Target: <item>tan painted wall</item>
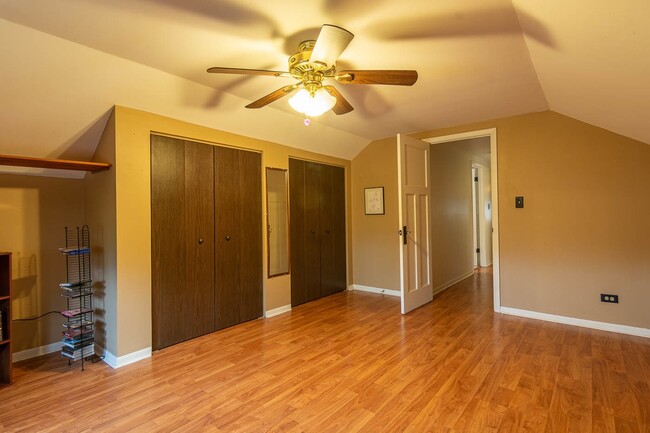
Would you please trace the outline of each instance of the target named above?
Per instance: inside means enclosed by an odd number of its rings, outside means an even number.
[[[65,227],[75,227],[83,225],[83,182],[79,179],[52,178],[33,176],[0,174],[0,251],[12,251],[13,302],[13,319],[34,317],[47,312],[64,310],[66,305],[57,285],[66,280],[65,257],[58,252],[58,248],[65,246]],[[53,314],[34,321],[13,322],[13,351],[18,352],[60,341],[63,319],[59,314]]]
[[[115,172],[116,178],[116,242],[117,331],[117,348],[113,355],[120,356],[151,347],[151,270],[150,183],[150,133],[155,132],[215,144],[219,144],[261,151],[263,167],[288,168],[288,157],[293,156],[343,166],[346,170],[346,190],[349,228],[350,162],[251,138],[190,124],[149,113],[118,106],[115,110],[116,150]],[[290,304],[290,276],[283,276],[264,280],[265,311]],[[264,266],[266,267],[266,242],[264,242]],[[348,253],[348,272],[351,272],[350,254]],[[260,222],[265,229],[267,223],[264,217]],[[348,250],[352,247],[348,238]],[[263,190],[266,182],[263,176]]]
[[[431,233],[432,237],[431,259],[432,263],[432,286],[435,293],[447,287],[473,271],[473,263],[474,255],[473,251],[472,182],[471,176],[472,156],[450,144],[442,143],[432,145],[430,152]]]
[[[397,152],[396,137],[372,142],[352,160],[352,218],[353,270],[354,284],[400,291],[399,270],[399,234]],[[364,198],[364,188],[384,186],[385,215],[365,215]]]
[[[91,232],[91,258],[94,293],[95,321],[95,333],[96,343],[113,354],[117,354],[117,325],[118,319],[116,274],[117,276],[116,249],[116,207],[115,180],[116,176],[115,159],[115,114],[113,111],[108,120],[94,155],[93,160],[114,164],[111,170],[87,174],[84,179],[85,197],[84,204],[85,212],[85,223],[89,225]]]
[[[650,161],[650,146],[550,111],[413,134],[417,139],[496,127],[498,146],[498,173],[501,279],[502,306],[644,328],[650,328],[650,218],[650,185],[646,174]],[[620,294],[620,305],[600,303],[599,293]],[[515,195],[525,195],[525,209],[514,209]]]

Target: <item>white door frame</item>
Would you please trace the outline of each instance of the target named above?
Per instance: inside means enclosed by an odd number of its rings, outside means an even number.
[[[494,312],[500,312],[501,307],[500,294],[500,266],[499,245],[498,192],[497,151],[497,132],[496,128],[490,128],[481,130],[473,131],[443,136],[439,136],[422,139],[422,140],[432,144],[437,144],[475,138],[486,137],[490,137],[491,177],[492,219],[492,224],[493,234],[492,238],[493,260],[493,288]]]
[[[471,167],[471,177],[472,192],[471,196],[472,206],[472,225],[473,239],[472,248],[473,264],[474,268],[482,266],[482,263],[480,258],[480,254],[476,252],[476,249],[480,249],[481,239],[481,222],[478,214],[481,207],[479,204],[479,189],[477,180],[479,177],[479,166],[473,163]]]
[[[489,171],[490,167],[483,164],[474,162],[472,167],[477,169],[478,173],[477,191],[478,195],[477,200],[477,216],[479,228],[478,243],[477,247],[481,250],[478,256],[479,267],[485,267],[491,265],[492,261],[488,261],[487,246],[487,235],[492,236],[491,228],[492,226],[491,220],[492,208],[492,204],[489,205],[490,217],[490,231],[486,225],[486,218],[485,214],[486,208],[485,198],[483,192],[485,190],[486,174],[486,170]],[[489,183],[491,184],[491,179]]]

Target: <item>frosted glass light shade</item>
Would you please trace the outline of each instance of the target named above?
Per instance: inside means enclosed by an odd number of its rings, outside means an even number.
[[[336,98],[331,95],[328,91],[323,88],[319,88],[314,94],[313,96],[305,89],[300,89],[293,97],[289,99],[289,104],[293,109],[310,117],[314,117],[319,116],[328,111],[336,104]]]

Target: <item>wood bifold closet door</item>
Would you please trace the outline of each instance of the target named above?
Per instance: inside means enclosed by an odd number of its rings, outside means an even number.
[[[152,266],[153,345],[158,349],[262,316],[262,255],[261,158],[258,153],[204,144],[161,136],[151,135]]]
[[[289,159],[291,278],[291,303],[295,306],[344,290],[346,286],[345,205],[344,168],[295,159]]]

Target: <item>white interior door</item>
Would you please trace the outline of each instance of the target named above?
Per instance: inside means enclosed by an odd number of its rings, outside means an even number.
[[[431,301],[433,296],[431,282],[430,243],[429,221],[430,217],[429,190],[429,143],[424,142],[398,133],[397,137],[398,157],[399,198],[400,228],[401,232],[400,243],[401,305],[401,313],[405,314]]]

